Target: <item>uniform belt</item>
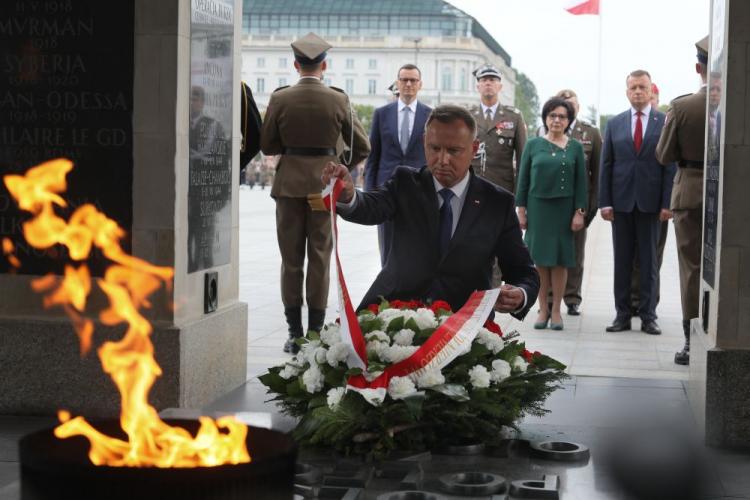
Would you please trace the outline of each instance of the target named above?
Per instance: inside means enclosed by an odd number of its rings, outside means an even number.
[[[704,163],[702,162],[685,160],[682,164],[678,165],[682,168],[687,168],[703,170],[704,168]]]
[[[282,147],[282,155],[312,156],[336,156],[335,148],[313,147]]]

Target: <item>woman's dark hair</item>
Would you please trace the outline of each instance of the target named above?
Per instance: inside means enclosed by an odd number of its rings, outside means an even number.
[[[572,125],[575,118],[575,112],[572,104],[561,98],[557,97],[551,97],[544,105],[542,109],[542,119],[545,132],[548,132],[546,121],[547,116],[558,107],[563,107],[567,110],[568,122],[564,132],[567,133]]]

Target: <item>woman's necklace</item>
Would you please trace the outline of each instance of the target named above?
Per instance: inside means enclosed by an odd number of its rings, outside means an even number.
[[[553,157],[555,157],[558,151],[559,151],[564,148],[562,148],[555,145],[550,141],[548,139],[547,143],[548,141],[549,148]],[[553,145],[555,149],[553,151]]]

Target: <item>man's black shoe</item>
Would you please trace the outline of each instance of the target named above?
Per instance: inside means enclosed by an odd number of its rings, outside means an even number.
[[[571,304],[567,306],[568,310],[567,314],[571,316],[580,316],[581,312],[579,306],[576,304]]]
[[[684,349],[680,352],[675,353],[674,361],[676,364],[683,365],[689,365],[690,354],[688,350]]]
[[[662,333],[660,328],[654,320],[644,320],[641,327],[641,331],[651,335],[658,335]]]
[[[288,338],[283,347],[283,352],[288,353],[295,355],[299,352],[300,348],[299,347],[295,342],[296,338]]]
[[[631,330],[631,320],[618,319],[613,320],[615,321],[609,326],[605,328],[607,332],[616,332],[627,331]]]

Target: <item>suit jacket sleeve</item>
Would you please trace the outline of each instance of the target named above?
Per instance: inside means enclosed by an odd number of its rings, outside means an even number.
[[[612,194],[612,173],[614,162],[614,147],[612,141],[612,124],[608,122],[606,128],[602,148],[600,167],[599,188],[599,207],[613,207]]]
[[[241,167],[246,166],[248,162],[257,155],[260,150],[260,134],[262,121],[250,87],[243,81],[241,83],[242,93],[241,97],[242,101],[241,110],[241,132],[244,149],[241,153]]]
[[[398,189],[395,182],[392,178],[384,184],[375,188],[369,192],[363,192],[359,191],[357,194],[357,201],[349,213],[339,213],[344,220],[358,224],[367,225],[372,225],[383,224],[384,222],[393,220],[397,207],[397,197]]]
[[[383,108],[379,108],[374,111],[370,132],[370,138],[371,152],[367,159],[365,169],[365,191],[370,191],[375,189],[378,170],[380,162],[381,152],[380,121],[381,112]]]
[[[520,158],[521,158],[519,169],[517,192],[517,205],[521,207],[527,207],[530,179],[531,156],[529,143],[527,143]]]
[[[527,298],[525,307],[519,312],[510,314],[520,320],[524,318],[536,301],[540,285],[540,279],[527,247],[523,240],[519,222],[516,213],[514,199],[510,197],[505,213],[504,228],[496,244],[496,250],[495,254],[505,282],[525,290]]]
[[[366,159],[370,151],[370,144],[363,126],[356,115],[352,110],[351,105],[347,97],[345,110],[346,116],[342,123],[342,136],[344,141],[351,150],[351,160],[348,166],[350,170],[354,168],[360,163]],[[344,158],[348,159],[349,153],[345,153]],[[353,142],[352,144],[352,126],[353,128]]]
[[[261,130],[260,144],[261,150],[265,155],[272,156],[281,154],[282,150],[281,136],[276,118],[276,114],[279,110],[274,95],[271,95],[266,111],[265,118]]]
[[[591,176],[588,181],[592,184],[588,202],[588,211],[595,211],[599,206],[599,183],[600,167],[602,148],[602,140],[601,135],[597,130],[595,135],[592,139],[592,147],[590,163],[591,169]]]

